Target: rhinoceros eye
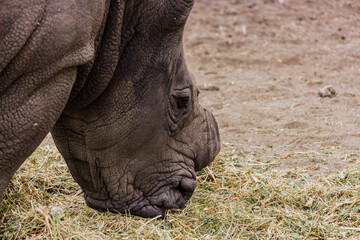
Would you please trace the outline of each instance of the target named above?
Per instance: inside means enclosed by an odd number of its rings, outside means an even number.
[[[179,109],[183,108],[187,108],[189,100],[189,97],[185,96],[180,97],[176,97],[174,96],[177,106]]]
[[[182,110],[188,108],[189,104],[189,100],[190,100],[191,93],[190,89],[186,88],[188,89],[178,90],[173,90],[172,93],[173,102],[176,104],[177,110]]]
[[[190,88],[186,88],[184,89],[175,89],[171,90],[171,93],[169,97],[169,103],[168,113],[169,119],[170,121],[168,122],[170,130],[172,134],[176,134],[176,133],[182,126],[191,112],[192,112],[192,96]]]
[[[170,107],[171,105],[170,111],[170,115],[173,123],[177,124],[179,122],[185,118],[191,110],[191,92],[189,88],[185,88],[187,89],[177,90],[173,90],[171,91],[170,100]]]

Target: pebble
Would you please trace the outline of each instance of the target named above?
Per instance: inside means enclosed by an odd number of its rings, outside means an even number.
[[[323,98],[327,97],[332,98],[336,96],[336,92],[333,86],[332,85],[328,85],[319,90],[319,96]]]

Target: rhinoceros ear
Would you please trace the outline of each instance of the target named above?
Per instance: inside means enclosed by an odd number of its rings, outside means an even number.
[[[163,12],[161,21],[164,28],[170,29],[175,29],[184,26],[192,8],[194,3],[194,0],[163,0],[165,3],[163,8]]]
[[[179,11],[179,14],[181,11],[185,11],[189,13],[194,4],[195,1],[193,0],[166,0],[167,6],[172,9],[175,10]]]

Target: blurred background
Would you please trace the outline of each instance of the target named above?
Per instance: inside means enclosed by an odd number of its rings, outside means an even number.
[[[185,32],[185,50],[189,68],[196,74],[201,90],[201,103],[212,110],[218,121],[221,131],[223,151],[240,151],[245,154],[246,161],[255,162],[276,168],[289,169],[297,168],[304,169],[310,168],[322,173],[330,173],[359,163],[360,131],[360,2],[355,0],[249,0],[197,0]],[[337,94],[320,97],[319,90],[327,90],[329,84]]]

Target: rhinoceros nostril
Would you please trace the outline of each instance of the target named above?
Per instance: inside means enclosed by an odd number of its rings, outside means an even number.
[[[196,181],[193,179],[186,178],[182,179],[179,185],[180,189],[184,191],[184,192],[188,192],[192,193],[194,190],[196,186]]]

